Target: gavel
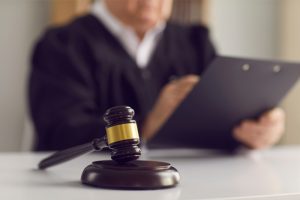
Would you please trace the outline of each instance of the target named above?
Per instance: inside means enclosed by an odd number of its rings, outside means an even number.
[[[134,110],[128,106],[117,106],[109,109],[105,112],[104,117],[106,133],[102,138],[98,138],[89,143],[69,148],[58,152],[44,159],[38,164],[38,168],[42,170],[69,160],[92,151],[100,151],[106,148],[110,150],[112,160],[96,161],[84,169],[81,178],[82,183],[90,186],[114,189],[157,189],[173,187],[179,183],[179,174],[177,170],[168,163],[164,162],[156,161],[137,160],[141,155],[141,150],[139,146],[140,141],[136,122],[133,118],[134,114]]]
[[[92,142],[85,144],[77,146],[55,153],[47,158],[43,160],[39,163],[39,169],[45,169],[51,166],[53,166],[69,160],[92,151],[100,151],[108,147],[111,151],[111,159],[119,163],[123,163],[135,160],[139,158],[141,154],[141,150],[139,146],[140,141],[137,127],[136,122],[133,118],[134,114],[134,110],[128,106],[117,106],[109,109],[105,112],[104,116],[104,120],[107,124],[105,128],[106,130],[106,135],[101,138],[95,138]]]

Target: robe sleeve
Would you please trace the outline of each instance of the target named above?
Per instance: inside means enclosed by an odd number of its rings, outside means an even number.
[[[38,43],[34,50],[32,58],[32,66],[29,83],[29,102],[30,110],[36,133],[36,145],[35,150],[59,150],[90,141],[94,138],[102,137],[105,133],[102,115],[97,104],[91,67],[84,60],[84,51],[77,51],[76,48],[85,48],[80,46],[77,47],[73,45],[70,37],[66,34],[55,31],[48,31]]]

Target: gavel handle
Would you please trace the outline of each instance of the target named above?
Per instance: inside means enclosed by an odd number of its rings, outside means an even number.
[[[101,150],[107,146],[106,138],[104,137],[102,138],[98,138],[93,140],[92,142],[85,144],[69,148],[68,149],[57,152],[44,159],[39,163],[38,168],[41,169],[45,169],[52,166],[65,162],[74,158],[82,155],[89,152],[96,150]]]

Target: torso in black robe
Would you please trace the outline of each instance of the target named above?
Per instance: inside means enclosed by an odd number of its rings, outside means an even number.
[[[29,89],[30,105],[32,117],[37,135],[36,150],[57,150],[88,142],[105,134],[104,124],[102,116],[106,109],[118,105],[130,105],[136,112],[136,120],[140,126],[146,115],[150,111],[162,88],[174,76],[179,77],[189,74],[196,74],[200,75],[215,56],[215,52],[209,38],[208,30],[201,26],[184,26],[168,23],[145,69],[139,68],[134,60],[126,51],[121,44],[105,27],[98,19],[91,15],[86,15],[65,26],[48,29],[36,46],[33,55]]]

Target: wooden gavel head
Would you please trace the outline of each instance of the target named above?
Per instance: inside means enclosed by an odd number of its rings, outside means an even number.
[[[117,162],[122,163],[135,160],[139,158],[141,154],[141,150],[139,146],[140,141],[136,121],[132,119],[134,115],[134,111],[131,107],[127,106],[117,106],[109,109],[105,112],[104,116],[104,120],[106,123],[106,134],[107,144],[111,151],[111,159]]]

